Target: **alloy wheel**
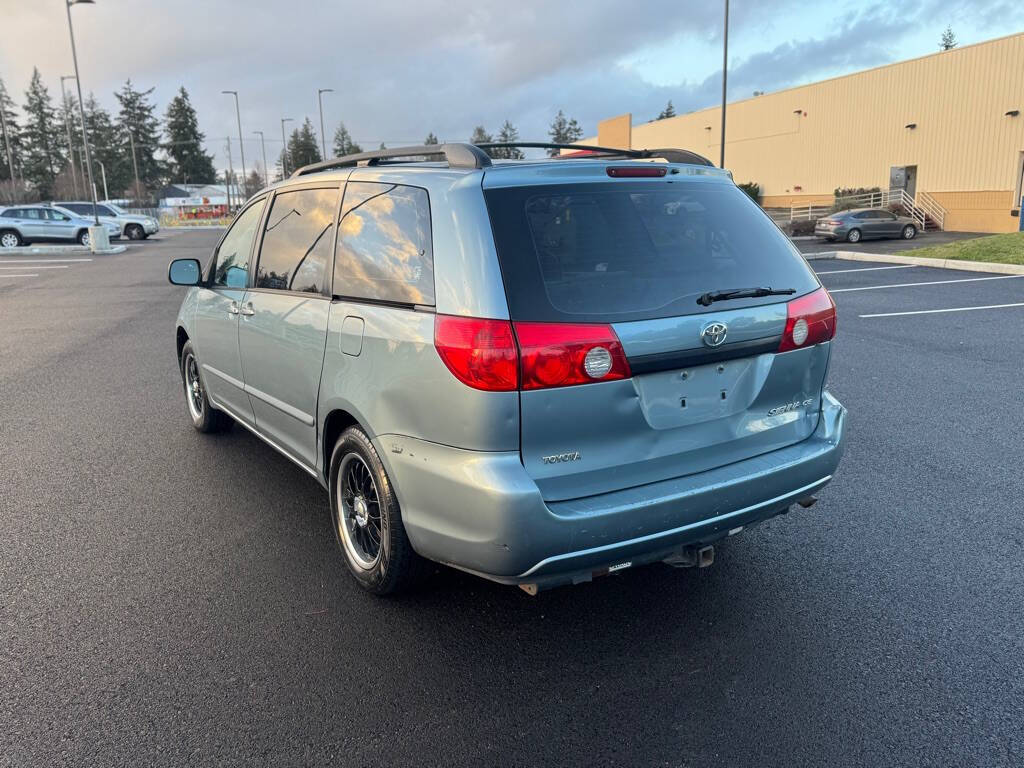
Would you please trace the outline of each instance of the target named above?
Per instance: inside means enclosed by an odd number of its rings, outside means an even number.
[[[202,420],[204,406],[202,385],[195,355],[189,354],[186,358],[184,365],[185,373],[185,383],[186,397],[190,413],[195,421]]]
[[[9,232],[3,234],[0,238],[0,246],[7,248],[12,248],[18,246],[18,236]]]
[[[383,551],[382,542],[387,535],[387,527],[381,513],[380,498],[373,475],[363,458],[354,452],[343,457],[337,476],[337,528],[344,547],[351,561],[362,570],[369,571],[379,562]]]

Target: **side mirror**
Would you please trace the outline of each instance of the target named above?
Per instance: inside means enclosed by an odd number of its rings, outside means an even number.
[[[171,261],[168,270],[168,279],[170,283],[174,285],[193,286],[198,284],[201,280],[201,267],[199,261],[195,259],[176,259]]]

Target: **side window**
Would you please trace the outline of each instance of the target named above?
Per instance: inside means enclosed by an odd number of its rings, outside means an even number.
[[[51,220],[61,222],[70,220],[70,218],[64,213],[51,209],[46,211],[47,217]]]
[[[38,220],[45,219],[45,216],[42,210],[37,208],[31,208],[29,209],[24,209],[22,215],[23,218]]]
[[[87,206],[83,204],[72,203],[64,206],[64,207],[73,212],[77,214],[83,214],[87,212],[87,207],[91,213],[91,205]]]
[[[278,193],[273,200],[260,250],[255,287],[313,293],[327,293],[333,228],[339,189],[335,188],[305,189]]]
[[[19,209],[9,209],[0,214],[4,217],[9,218],[20,218],[21,214]]]
[[[434,283],[429,202],[427,192],[419,188],[400,185],[365,182],[349,182],[346,188],[336,252],[334,294],[351,297],[400,303],[434,305]]]
[[[262,199],[243,211],[236,219],[222,241],[217,251],[212,282],[216,286],[235,288],[246,288],[251,248],[264,206]]]
[[[112,210],[104,206],[97,206],[97,210],[98,214],[102,216],[115,217],[118,215],[112,211]]]

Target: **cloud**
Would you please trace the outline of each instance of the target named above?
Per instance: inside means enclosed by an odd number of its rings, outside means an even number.
[[[680,112],[716,103],[720,84],[721,4],[714,2],[592,0],[586,5],[525,0],[515,3],[480,0],[421,0],[415,3],[288,0],[138,2],[134,0],[100,0],[73,8],[84,90],[94,91],[108,109],[115,106],[112,94],[129,76],[139,88],[154,86],[161,112],[180,84],[190,90],[211,147],[223,155],[224,136],[237,137],[233,101],[219,91],[236,88],[240,93],[247,165],[259,154],[253,130],[265,131],[269,157],[280,151],[280,118],[311,119],[319,131],[316,88],[334,88],[324,99],[328,139],[343,118],[354,138],[369,149],[381,142],[419,142],[431,130],[443,139],[466,140],[477,123],[495,129],[506,117],[518,125],[523,139],[544,139],[553,114],[561,107],[593,134],[599,119],[631,110],[638,121],[655,115],[670,97]],[[907,0],[899,5],[845,1],[815,8],[792,0],[766,0],[732,4],[730,96],[742,97],[920,54],[904,45],[922,26],[935,27],[935,40],[947,22],[973,30],[994,29],[1012,15],[1013,5],[1004,1]],[[0,73],[18,101],[36,64],[57,95],[59,76],[72,71],[65,16],[58,4],[20,3],[5,12],[5,26],[19,30],[0,48]],[[666,71],[681,74],[655,83],[629,62],[646,53],[669,62]],[[819,35],[807,20],[812,12],[827,21]]]

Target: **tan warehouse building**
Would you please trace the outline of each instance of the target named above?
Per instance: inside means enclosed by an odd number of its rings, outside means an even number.
[[[1017,230],[1024,161],[1024,37],[1022,33],[728,104],[725,161],[737,181],[760,183],[765,208],[831,204],[835,188],[902,188],[923,204],[939,206],[945,230],[999,232]],[[580,142],[627,148],[681,147],[699,152],[718,163],[721,143],[721,115],[719,106],[671,118],[634,125],[629,113],[600,122],[597,136]]]

